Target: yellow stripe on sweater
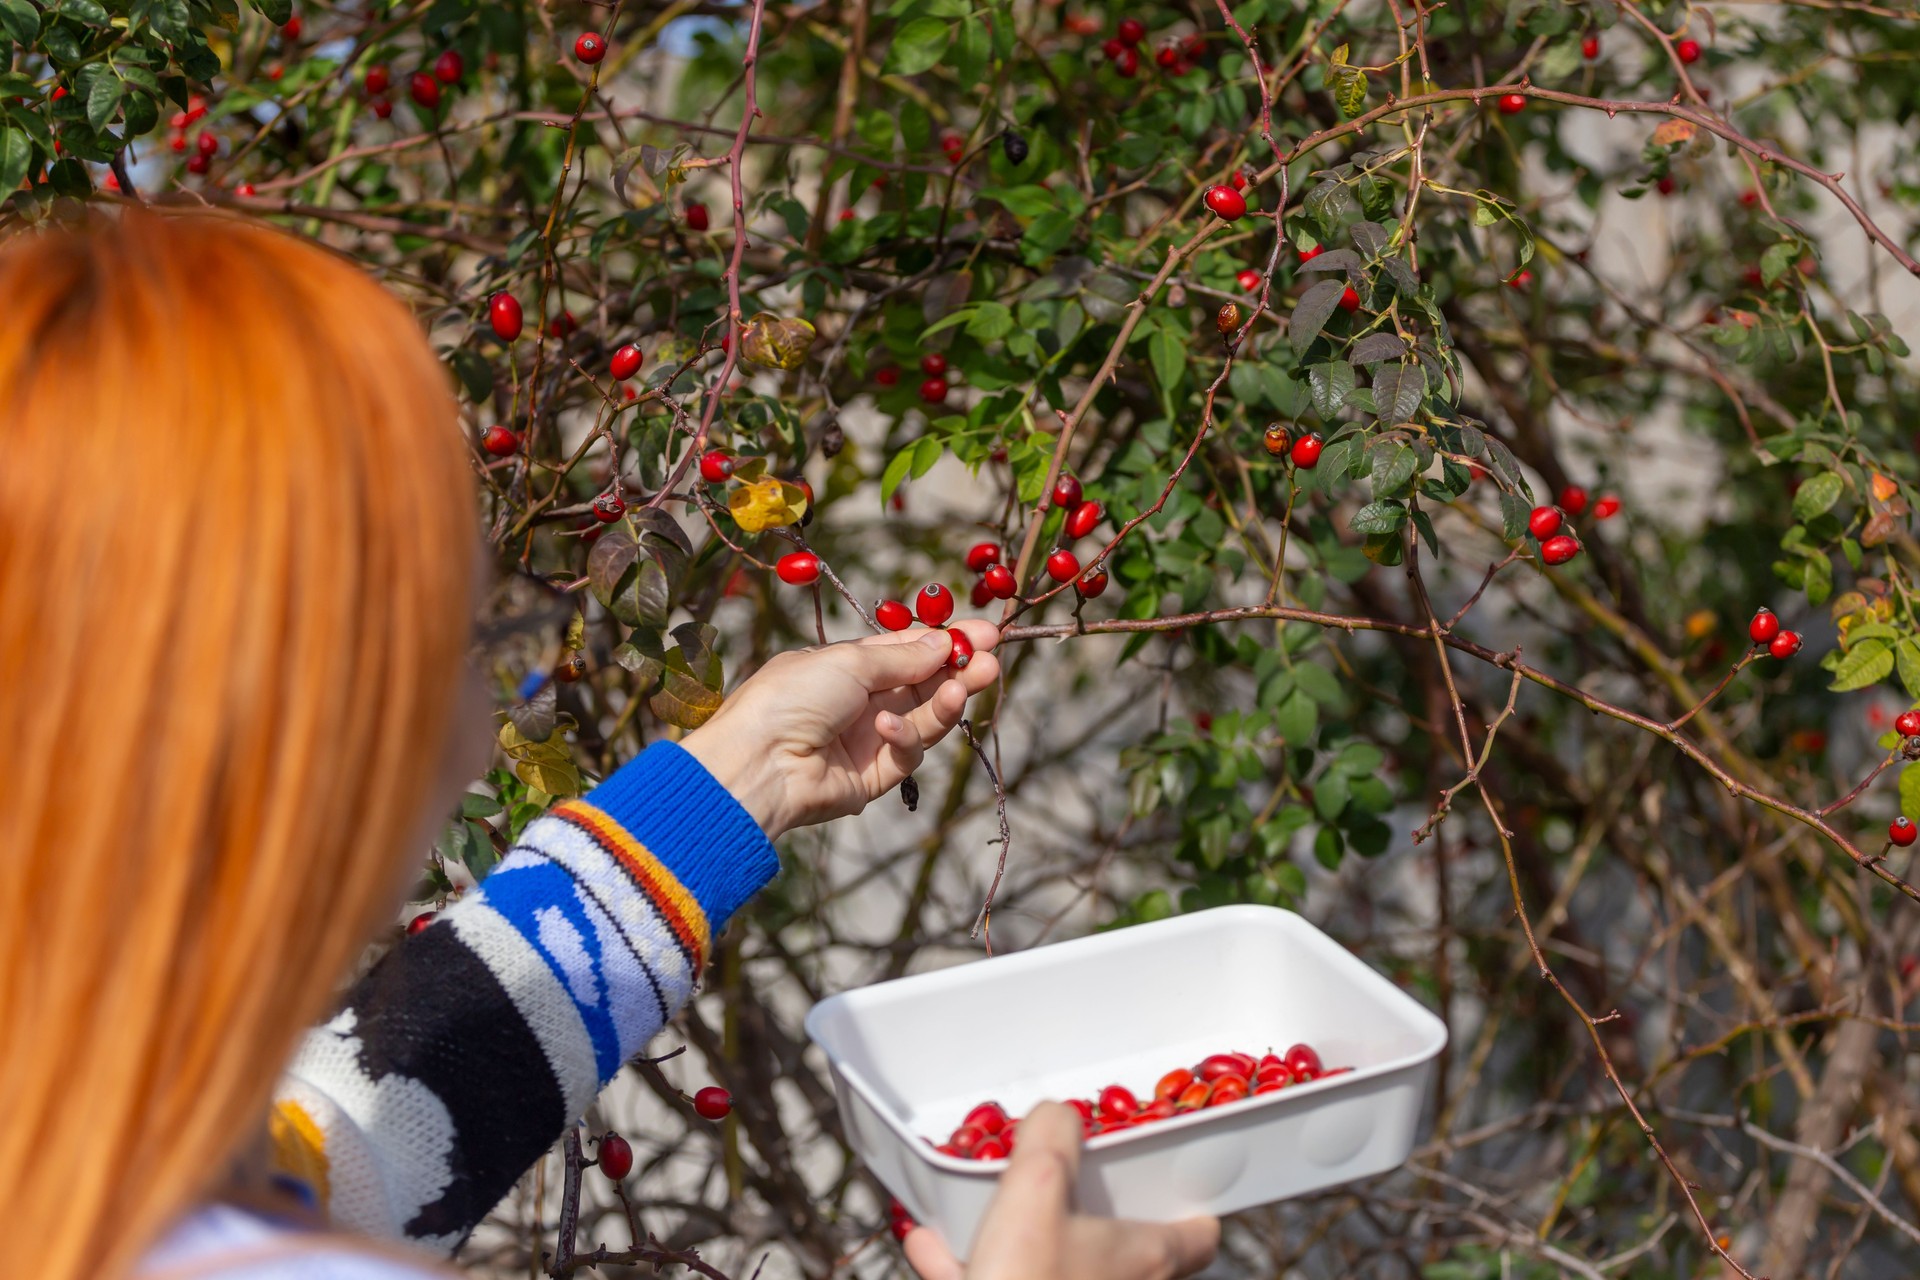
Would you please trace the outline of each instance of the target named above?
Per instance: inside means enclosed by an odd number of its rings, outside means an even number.
[[[324,1132],[307,1111],[296,1102],[284,1098],[276,1101],[269,1116],[269,1136],[273,1151],[272,1163],[276,1171],[298,1178],[313,1189],[322,1213],[326,1212],[330,1201],[330,1163],[326,1153],[326,1140]]]
[[[671,871],[617,821],[597,807],[581,800],[570,800],[556,807],[552,812],[583,829],[624,866],[657,907],[691,961],[696,979],[708,958],[711,942],[709,922],[700,904]]]

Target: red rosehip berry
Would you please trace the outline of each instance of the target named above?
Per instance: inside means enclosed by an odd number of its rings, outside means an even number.
[[[409,94],[413,101],[422,108],[429,111],[435,110],[439,106],[441,99],[441,90],[439,82],[429,72],[422,71],[413,73],[409,81]]]
[[[383,94],[389,87],[391,82],[390,68],[385,63],[375,63],[368,66],[363,76],[363,87],[369,95]]]
[[[986,607],[994,598],[991,590],[984,577],[975,581],[970,590],[969,597],[971,605],[976,609]]]
[[[903,631],[912,625],[912,615],[906,605],[896,600],[885,600],[878,603],[875,610],[875,617],[880,626],[889,631]]]
[[[406,927],[406,933],[410,936],[419,934],[431,925],[436,918],[436,913],[429,911],[414,916],[408,923]]]
[[[1208,1107],[1218,1106],[1244,1099],[1250,1096],[1251,1091],[1247,1077],[1238,1075],[1233,1075],[1222,1078],[1214,1083],[1207,1103]]]
[[[687,226],[691,231],[704,232],[708,230],[710,224],[708,208],[702,203],[696,202],[689,202],[685,208],[685,217]]]
[[[1308,248],[1295,250],[1298,262],[1304,263],[1315,258],[1325,251],[1325,245],[1316,244]]]
[[[1568,515],[1577,516],[1584,512],[1589,502],[1589,495],[1583,487],[1571,484],[1562,488],[1558,496],[1558,504]]]
[[[1137,46],[1145,40],[1147,33],[1145,25],[1136,18],[1129,17],[1121,20],[1117,25],[1116,32],[1118,38],[1124,45]]]
[[[1603,521],[1609,519],[1618,514],[1622,505],[1621,500],[1616,494],[1602,494],[1595,504],[1594,509],[1595,518]]]
[[[196,147],[200,154],[210,157],[218,152],[220,144],[218,136],[209,131],[203,131],[196,137]]]
[[[1137,74],[1139,66],[1139,58],[1136,49],[1124,46],[1113,59],[1114,70],[1123,78],[1134,78]]]
[[[1284,1065],[1295,1078],[1304,1078],[1304,1073],[1310,1071],[1317,1074],[1324,1070],[1322,1060],[1313,1048],[1305,1044],[1295,1044],[1287,1049],[1282,1058]]]
[[[780,579],[790,585],[811,585],[820,578],[820,562],[817,556],[808,552],[794,552],[783,556],[776,562],[776,572]]]
[[[1236,276],[1236,282],[1243,291],[1251,292],[1258,289],[1262,281],[1261,273],[1255,269],[1247,268],[1238,272]]]
[[[702,480],[711,484],[723,483],[732,476],[735,466],[734,457],[724,449],[711,449],[702,456],[699,463]]]
[[[284,40],[297,40],[303,32],[303,22],[300,16],[296,14],[290,17],[286,23],[280,28],[280,34]]]
[[[1519,290],[1524,290],[1531,285],[1533,278],[1532,272],[1528,269],[1522,269],[1510,277],[1506,282],[1509,287]]]
[[[369,107],[377,118],[383,120],[390,119],[392,112],[392,102],[384,96],[375,96],[369,100]]]
[[[610,360],[610,374],[617,381],[624,381],[634,376],[640,369],[644,361],[643,352],[635,345],[630,343],[617,347]]]
[[[981,1161],[1005,1159],[1011,1150],[1002,1137],[990,1137],[976,1148],[974,1158]]]
[[[1195,1079],[1194,1073],[1184,1068],[1177,1068],[1162,1076],[1155,1086],[1154,1095],[1155,1099],[1177,1099],[1180,1095]]]
[[[968,666],[974,657],[975,649],[970,639],[963,630],[955,628],[946,630],[951,640],[951,648],[948,664],[953,669],[960,670]]]
[[[1011,569],[1002,564],[988,566],[980,581],[994,598],[1003,599],[1013,598],[1017,591],[1017,582]]]
[[[1140,1104],[1134,1094],[1122,1085],[1114,1084],[1103,1088],[1098,1095],[1097,1102],[1098,1113],[1102,1120],[1112,1119],[1131,1119],[1140,1109]]]
[[[1158,49],[1154,56],[1157,65],[1175,75],[1182,74],[1184,69],[1179,51],[1175,47],[1168,46]]]
[[[961,1124],[973,1126],[989,1136],[999,1135],[1007,1126],[1010,1118],[999,1103],[990,1101],[976,1105],[964,1118]]]
[[[1338,304],[1342,309],[1351,313],[1358,310],[1360,306],[1360,298],[1354,286],[1348,285],[1340,297]]]
[[[930,352],[920,357],[919,366],[922,372],[931,377],[941,377],[946,373],[949,366],[947,359],[943,354],[936,352]]]
[[[449,49],[441,53],[436,59],[433,65],[433,75],[441,83],[451,85],[459,83],[464,75],[464,60],[461,54],[456,50]]]
[[[1245,197],[1229,185],[1217,185],[1208,189],[1204,198],[1206,205],[1215,215],[1228,222],[1236,221],[1246,213],[1247,205]]]
[[[1583,57],[1588,60],[1596,59],[1600,51],[1600,38],[1596,35],[1588,35],[1583,40],[1581,46]]]
[[[1497,108],[1503,114],[1514,115],[1524,110],[1527,104],[1527,96],[1517,93],[1508,93],[1500,96],[1497,101]]]
[[[1796,632],[1789,630],[1782,630],[1768,644],[1769,653],[1776,659],[1785,660],[1797,654],[1803,645],[1802,637]]]
[[[177,153],[186,151],[187,141],[184,133],[175,132],[169,139],[169,146],[172,151]]]
[[[1127,46],[1117,37],[1110,37],[1102,42],[1101,49],[1104,56],[1111,60],[1117,59]]]
[[[584,32],[577,37],[574,48],[575,55],[578,60],[589,65],[599,63],[604,57],[607,51],[607,42],[598,32]]]
[[[875,371],[873,375],[875,381],[879,386],[891,388],[897,385],[900,377],[900,370],[893,366],[885,366]]]
[[[578,330],[578,323],[570,310],[563,310],[549,321],[547,328],[548,337],[563,340]]]
[[[952,617],[955,607],[953,595],[943,584],[933,583],[925,586],[917,593],[914,603],[914,613],[921,623],[930,627],[942,626]]]
[[[1248,178],[1246,172],[1242,169],[1237,169],[1230,175],[1229,182],[1236,190],[1244,191],[1248,185]]]
[[[1903,737],[1911,737],[1920,736],[1920,710],[1910,710],[1899,715],[1895,721],[1896,732]]]
[[[944,404],[949,391],[949,385],[945,379],[938,377],[931,377],[924,379],[919,389],[919,395],[923,402],[930,404]]]
[[[1046,569],[1050,577],[1057,582],[1065,583],[1075,578],[1080,572],[1079,562],[1072,552],[1063,547],[1052,552],[1047,558]]]
[[[523,327],[523,310],[517,298],[509,292],[499,291],[490,297],[488,305],[489,322],[495,335],[503,341],[513,341],[521,334]]]
[[[1206,1056],[1195,1068],[1195,1075],[1203,1081],[1210,1083],[1230,1075],[1250,1075],[1256,1068],[1256,1062],[1248,1055],[1240,1053],[1217,1053]]]
[[[1911,846],[1920,835],[1920,829],[1909,819],[1903,815],[1896,818],[1890,823],[1888,831],[1889,838],[1892,843],[1901,847]]]
[[[730,1094],[726,1089],[710,1084],[700,1089],[694,1094],[693,1103],[696,1113],[705,1119],[718,1120],[726,1118],[731,1113],[732,1103]]]
[[[1670,196],[1676,188],[1675,179],[1670,175],[1663,175],[1655,182],[1656,189],[1661,196]]]
[[[1315,468],[1324,450],[1324,440],[1319,433],[1310,433],[1302,436],[1293,443],[1290,453],[1290,457],[1295,467],[1305,470]]]
[[[1109,585],[1109,575],[1103,566],[1095,565],[1081,575],[1076,584],[1076,589],[1081,596],[1088,599],[1096,598],[1103,594]]]
[[[235,195],[242,198],[253,198],[257,193],[254,184],[244,182],[235,187]],[[108,174],[106,186],[109,191],[118,191],[118,185],[114,175]]]
[[[1104,507],[1098,502],[1088,501],[1073,507],[1063,525],[1066,536],[1072,539],[1079,539],[1092,532],[1104,515]]]
[[[597,1163],[604,1176],[615,1182],[621,1181],[632,1171],[633,1155],[630,1144],[617,1133],[609,1132],[601,1137],[598,1147]]]
[[[983,572],[988,566],[1001,562],[1002,550],[998,543],[990,542],[980,542],[971,547],[966,554],[965,563],[968,570],[976,573]]]
[[[186,167],[189,172],[196,175],[204,175],[210,171],[210,160],[205,154],[197,153],[187,158]]]
[[[890,1200],[889,1211],[889,1225],[891,1233],[897,1241],[903,1241],[918,1225],[898,1199]]]
[[[602,523],[611,523],[619,519],[625,512],[625,503],[619,496],[612,494],[604,494],[594,499],[591,509],[595,519]]]
[[[1562,533],[1548,539],[1541,545],[1541,558],[1547,565],[1556,566],[1564,564],[1572,560],[1580,551],[1580,544],[1573,536]]]
[[[1528,520],[1528,530],[1531,536],[1538,540],[1544,541],[1560,531],[1563,523],[1563,515],[1557,507],[1543,505],[1533,508]]]
[[[482,438],[482,445],[486,452],[496,457],[510,456],[518,451],[521,442],[518,433],[503,425],[494,425],[487,429]]]
[[[1062,474],[1056,481],[1051,494],[1051,504],[1056,507],[1073,508],[1081,502],[1083,490],[1081,484],[1075,476]]]
[[[1686,38],[1676,43],[1675,51],[1681,62],[1689,65],[1698,61],[1702,53],[1702,47],[1697,40]]]
[[[1749,622],[1749,637],[1755,645],[1770,643],[1781,631],[1781,625],[1777,616],[1770,609],[1760,607]]]

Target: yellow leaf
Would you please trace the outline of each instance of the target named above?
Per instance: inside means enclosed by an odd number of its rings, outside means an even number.
[[[1685,621],[1685,631],[1688,638],[1698,640],[1712,633],[1717,623],[1717,615],[1711,610],[1703,609],[1690,614]]]
[[[1871,476],[1871,489],[1873,498],[1877,501],[1885,503],[1893,498],[1898,491],[1898,484],[1890,478],[1876,472]]]
[[[559,728],[546,741],[538,742],[526,738],[509,720],[500,730],[499,741],[501,748],[513,763],[515,774],[526,784],[550,795],[562,798],[580,794],[585,788]]]
[[[564,642],[565,649],[575,651],[581,650],[586,647],[585,624],[583,614],[576,612],[569,621]]]
[[[784,370],[796,369],[804,362],[816,336],[815,328],[804,319],[779,317],[769,312],[760,312],[744,325],[741,349],[742,358],[751,363]]]
[[[656,716],[669,723],[688,730],[699,727],[719,709],[723,700],[720,694],[683,672],[670,668],[665,671],[661,689],[649,699],[649,706]]]
[[[1344,43],[1334,50],[1330,57],[1331,64],[1336,67],[1342,67],[1347,64],[1349,56],[1349,45]]]
[[[735,520],[744,531],[755,533],[796,524],[804,517],[807,507],[805,491],[790,483],[773,477],[764,477],[745,483],[736,483],[729,494],[729,508]]]
[[[1652,134],[1652,143],[1657,146],[1670,146],[1687,142],[1695,136],[1697,129],[1691,122],[1680,119],[1669,119],[1657,127]]]

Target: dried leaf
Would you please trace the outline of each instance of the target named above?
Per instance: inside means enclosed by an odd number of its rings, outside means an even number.
[[[750,319],[744,327],[741,346],[741,357],[750,363],[785,370],[797,368],[804,362],[816,338],[815,328],[804,319],[779,317],[769,312],[760,312]]]
[[[1690,122],[1682,119],[1668,119],[1658,126],[1652,134],[1652,143],[1657,146],[1671,146],[1688,142],[1697,134],[1697,127]]]
[[[502,726],[498,744],[513,763],[515,774],[529,786],[550,795],[561,798],[580,794],[585,788],[563,737],[557,730],[545,740],[530,740],[510,721]]]
[[[525,740],[543,742],[552,736],[557,726],[557,689],[550,679],[534,696],[510,709],[507,713],[511,724]]]
[[[1898,483],[1886,476],[1876,472],[1871,475],[1871,490],[1873,498],[1879,502],[1885,503],[1895,496],[1898,491]]]
[[[729,508],[736,522],[744,531],[755,533],[796,524],[804,517],[807,507],[805,491],[793,484],[773,477],[764,477],[747,483],[736,484],[729,495]]]
[[[700,727],[722,704],[722,696],[690,675],[670,667],[664,673],[662,687],[649,700],[649,707],[656,716],[670,724],[689,730]]]

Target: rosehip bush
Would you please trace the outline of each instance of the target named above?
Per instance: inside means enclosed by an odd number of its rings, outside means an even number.
[[[1920,751],[1903,715],[1920,697],[1912,237],[1920,190],[1911,83],[1920,33],[1898,4],[1246,3],[1147,10],[944,0],[704,7],[433,4],[295,9],[287,0],[0,0],[0,188],[14,226],[61,216],[61,196],[237,205],[350,253],[415,304],[460,390],[498,574],[478,639],[501,708],[498,763],[427,858],[421,900],[457,897],[543,808],[710,715],[733,680],[782,648],[971,611],[1006,624],[1004,678],[896,803],[788,842],[788,872],[721,941],[708,992],[669,1031],[688,1058],[640,1062],[587,1126],[630,1136],[628,1201],[556,1157],[546,1183],[583,1203],[583,1240],[648,1237],[747,1274],[898,1273],[886,1193],[853,1161],[798,1018],[823,990],[1087,930],[1241,901],[1303,910],[1446,1017],[1454,1036],[1412,1165],[1393,1176],[1233,1220],[1222,1274],[1491,1276],[1901,1274],[1920,1200],[1912,1053],[1920,935],[1912,856]],[[508,1203],[471,1258],[518,1275],[554,1220],[531,1195]],[[689,1122],[688,1089],[726,1091],[727,1120]]]

